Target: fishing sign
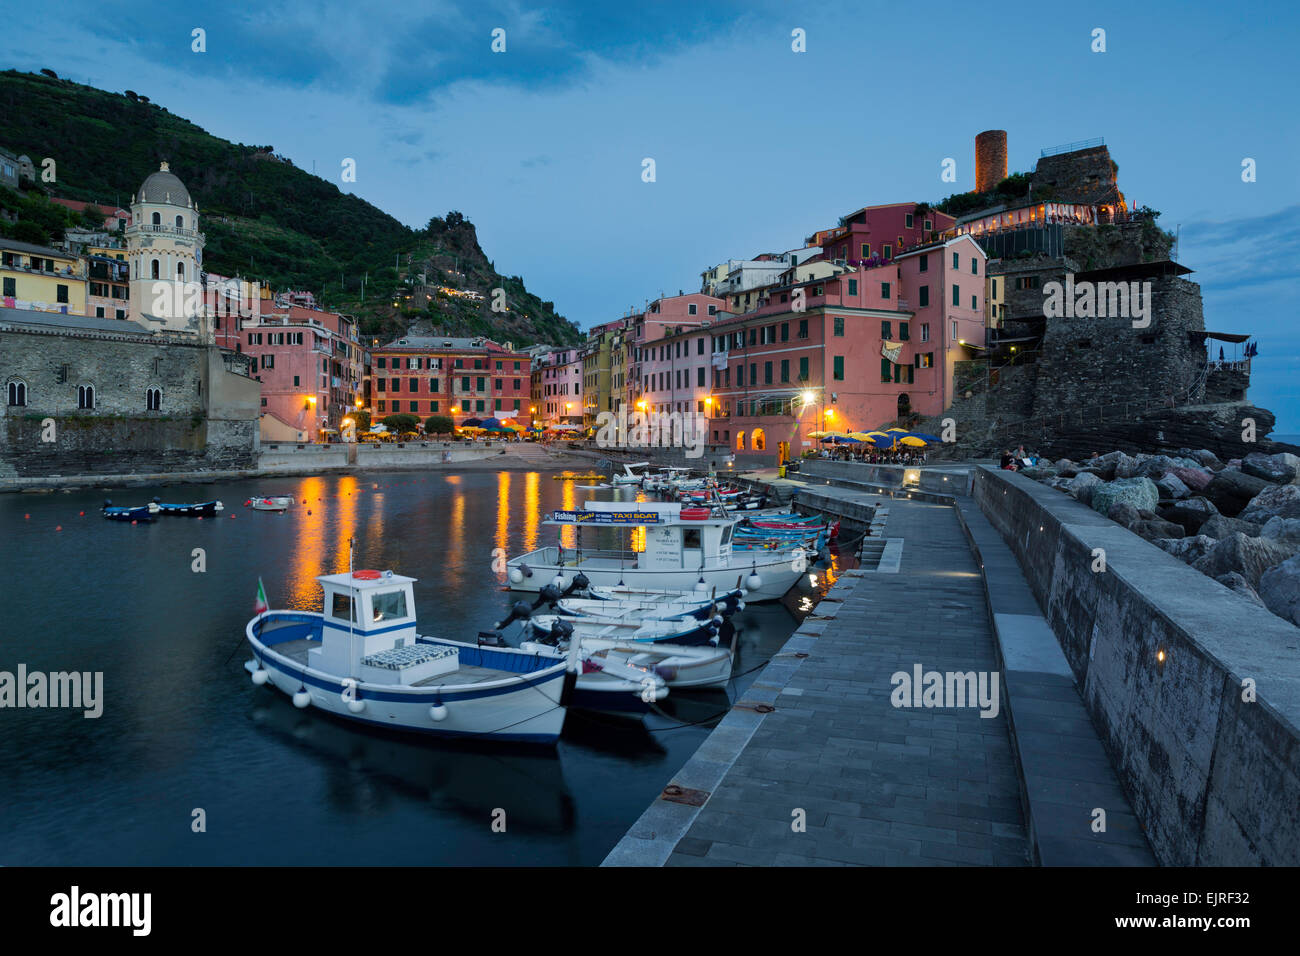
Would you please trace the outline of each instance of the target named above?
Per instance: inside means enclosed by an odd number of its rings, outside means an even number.
[[[607,525],[625,525],[636,526],[659,523],[660,516],[657,512],[635,511],[555,511],[552,515],[552,522],[575,524],[579,523]]]

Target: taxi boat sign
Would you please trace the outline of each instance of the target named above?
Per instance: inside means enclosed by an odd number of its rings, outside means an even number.
[[[550,523],[567,524],[591,524],[637,526],[660,523],[660,513],[652,511],[557,511],[552,513]]]

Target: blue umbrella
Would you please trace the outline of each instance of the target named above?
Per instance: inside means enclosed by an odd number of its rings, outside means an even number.
[[[929,443],[941,443],[943,440],[938,437],[924,433],[916,432],[910,432],[909,436],[919,438]]]

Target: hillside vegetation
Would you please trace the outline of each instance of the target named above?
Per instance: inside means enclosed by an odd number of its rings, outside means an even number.
[[[513,339],[517,346],[536,342],[573,343],[582,338],[578,328],[525,288],[522,278],[500,276],[479,247],[473,226],[459,212],[433,219],[422,229],[411,228],[374,206],[278,156],[272,145],[240,145],[218,138],[135,92],[113,93],[45,75],[8,70],[0,72],[0,148],[31,157],[37,168],[39,190],[9,191],[3,205],[19,222],[0,223],[2,233],[26,241],[58,241],[63,225],[75,225],[77,217],[66,217],[62,226],[32,192],[125,208],[145,177],[165,159],[197,201],[206,238],[204,266],[210,272],[258,279],[274,288],[311,290],[326,307],[358,314],[364,334],[381,338],[404,333],[411,323],[449,335],[481,334]],[[411,283],[421,272],[432,282],[482,293],[482,302],[416,293]],[[40,182],[41,164],[46,156],[55,160],[55,182]],[[493,288],[504,288],[507,312],[491,311]]]

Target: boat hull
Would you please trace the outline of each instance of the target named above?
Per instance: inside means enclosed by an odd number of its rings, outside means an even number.
[[[215,500],[206,502],[187,504],[151,503],[149,509],[152,514],[159,514],[177,516],[192,516],[207,517],[214,516],[224,507],[220,501]]]
[[[507,569],[520,568],[522,580],[509,583],[512,590],[535,593],[551,583],[558,574],[567,585],[580,570],[593,585],[613,587],[621,584],[655,590],[693,591],[701,576],[708,590],[728,591],[737,587],[746,589],[745,602],[777,601],[794,585],[806,570],[807,561],[798,562],[794,551],[753,552],[754,560],[747,551],[743,559],[730,566],[721,568],[659,570],[600,566],[589,561],[576,565],[570,561],[560,566],[558,548],[546,548],[509,560]],[[757,571],[761,581],[759,588],[750,589],[747,582],[752,571]]]

